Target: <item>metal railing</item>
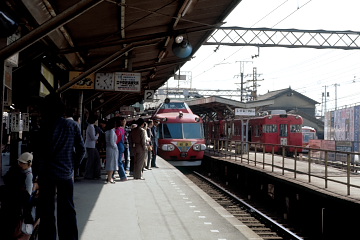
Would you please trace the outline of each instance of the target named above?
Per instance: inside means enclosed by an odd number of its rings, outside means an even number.
[[[292,173],[295,180],[298,176],[298,174],[307,175],[307,182],[311,183],[313,178],[324,179],[324,189],[329,189],[329,182],[341,184],[345,186],[347,195],[350,195],[352,188],[360,189],[360,179],[357,173],[360,168],[356,159],[360,159],[360,153],[309,148],[298,146],[267,144],[250,142],[219,140],[212,139],[208,141],[207,151],[215,156],[217,156],[247,164],[251,164],[263,168],[270,167],[271,172],[281,171],[281,175],[288,175]],[[359,180],[355,184],[350,181],[357,177]],[[294,148],[294,152],[290,153],[287,151]],[[304,149],[309,151],[305,153],[302,153]],[[278,148],[281,151],[273,151]],[[268,152],[265,152],[266,145]],[[271,150],[269,153],[269,147]],[[301,168],[299,165],[301,162]]]

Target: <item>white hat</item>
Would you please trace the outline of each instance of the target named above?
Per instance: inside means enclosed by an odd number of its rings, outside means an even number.
[[[22,153],[18,159],[18,161],[24,163],[29,163],[30,165],[31,161],[32,163],[33,157],[32,153],[26,152],[23,153],[23,155]]]

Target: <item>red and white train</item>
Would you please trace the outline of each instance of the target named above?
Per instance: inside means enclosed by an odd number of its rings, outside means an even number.
[[[256,143],[264,144],[265,150],[267,152],[272,152],[273,147],[275,153],[282,153],[282,146],[287,146],[285,148],[286,154],[290,155],[296,152],[301,152],[302,148],[297,148],[292,146],[303,146],[303,139],[302,130],[303,120],[300,115],[281,113],[283,114],[272,114],[261,116],[249,117],[241,119],[211,121],[206,123],[206,139],[230,141],[236,141],[251,142],[253,146]],[[259,144],[257,148],[263,149]]]
[[[175,166],[196,166],[200,165],[203,158],[206,147],[205,143],[203,121],[199,116],[194,114],[185,102],[179,102],[166,100],[164,103],[162,103],[153,116],[152,119],[157,120],[161,123],[158,126],[158,155]]]
[[[302,128],[303,138],[303,145],[304,147],[309,148],[310,147],[309,142],[310,144],[310,140],[318,139],[316,129],[312,127],[307,126],[303,126]],[[308,149],[303,149],[303,152],[308,152]]]

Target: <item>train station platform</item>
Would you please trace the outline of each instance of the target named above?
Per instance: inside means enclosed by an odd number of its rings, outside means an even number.
[[[283,180],[294,183],[300,186],[340,199],[355,203],[360,204],[360,173],[351,168],[347,168],[345,163],[341,163],[341,164],[329,161],[328,166],[324,165],[324,161],[319,161],[315,159],[308,160],[310,159],[304,154],[300,154],[298,159],[283,157],[275,154],[273,157],[271,153],[265,153],[265,155],[261,152],[256,153],[252,152],[242,155],[237,155],[232,152],[228,152],[224,151],[220,152],[215,152],[207,149],[206,156],[219,160],[232,162],[260,172],[262,172]]]
[[[196,186],[172,165],[158,157],[157,161],[159,167],[144,172],[144,180],[134,180],[130,176],[128,181],[104,184],[104,179],[100,180],[83,180],[75,183],[75,201],[78,219],[79,237],[83,240],[113,239],[164,240],[177,239],[181,240],[192,239],[202,240],[262,239],[230,214],[222,207]]]
[[[74,199],[77,215],[79,234],[79,239],[84,240],[115,239],[148,240],[194,240],[230,240],[234,239],[241,240],[255,240],[261,238],[212,199],[173,166],[158,156],[157,163],[159,167],[144,172],[144,180],[135,180],[130,176],[126,182],[117,181],[113,184],[105,184],[105,171],[101,180],[82,180],[75,182],[74,191]],[[3,166],[3,175],[8,168],[8,164]]]

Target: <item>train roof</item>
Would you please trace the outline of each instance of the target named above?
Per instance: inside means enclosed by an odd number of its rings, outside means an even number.
[[[189,107],[186,102],[180,101],[172,101],[170,102],[165,102],[160,105],[156,111],[155,114],[166,113],[174,112],[179,113],[177,112],[189,113],[193,114],[192,110]]]
[[[198,115],[191,113],[184,113],[180,111],[181,112],[170,112],[160,113],[153,116],[154,121],[155,120],[159,120],[161,122],[168,122],[173,123],[178,122],[187,123],[191,123],[202,122],[202,120]]]
[[[302,118],[301,116],[296,114],[291,114],[288,113],[284,114],[271,114],[259,116],[251,117],[247,118],[250,119],[264,119],[269,118],[267,119],[278,118],[286,118],[291,117],[299,119],[303,119]]]

